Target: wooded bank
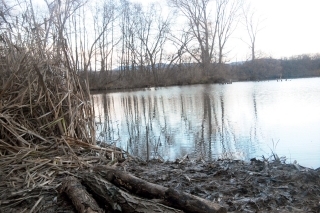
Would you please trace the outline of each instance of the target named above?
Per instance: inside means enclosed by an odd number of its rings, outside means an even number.
[[[175,168],[175,163],[169,166],[159,179],[152,179],[152,173],[162,171],[148,170],[146,178],[133,169],[141,169],[141,165],[133,163],[135,158],[115,147],[96,143],[96,138],[93,107],[89,89],[89,78],[79,78],[80,69],[87,75],[98,43],[96,42],[88,46],[80,45],[89,43],[84,33],[79,35],[70,33],[71,26],[77,32],[79,20],[85,18],[81,1],[54,1],[46,6],[44,17],[37,17],[31,1],[20,2],[14,6],[19,7],[20,14],[11,13],[11,6],[2,1],[1,26],[3,30],[0,36],[0,212],[115,212],[119,210],[137,212],[161,211],[168,212],[218,212],[246,210],[267,211],[283,208],[293,207],[303,211],[317,211],[319,199],[319,172],[311,170],[288,170],[284,175],[282,171],[275,172],[267,167],[268,161],[254,163],[252,167],[246,167],[239,163],[234,170],[229,169],[233,162],[221,162],[210,164],[194,164],[194,168],[200,165],[207,169],[185,174],[179,173],[184,164],[180,163],[181,168]],[[172,173],[177,174],[173,184],[162,181]],[[211,180],[206,186],[189,188],[199,180],[203,182]],[[122,62],[131,62],[126,58],[121,56]],[[201,177],[191,176],[208,172]],[[124,53],[130,55],[130,49],[125,49]],[[104,41],[102,34],[98,32],[100,38]],[[123,172],[124,168],[131,173]],[[216,176],[221,178],[212,181]],[[274,164],[280,168],[287,168]],[[125,167],[125,161],[129,166]]]
[[[90,89],[93,91],[104,90],[141,88],[167,86],[216,83],[224,84],[227,83],[241,81],[253,81],[276,80],[281,80],[297,78],[320,77],[320,55],[303,55],[285,59],[261,58],[253,61],[249,61],[227,64],[219,64],[213,63],[207,66],[208,70],[204,73],[201,69],[201,64],[194,63],[190,64],[183,64],[167,67],[164,65],[154,71],[156,72],[158,77],[156,82],[153,78],[153,73],[149,72],[142,68],[132,70],[120,71],[122,70],[100,72],[90,71],[88,75],[90,83]],[[84,73],[80,71],[81,78],[85,78]]]

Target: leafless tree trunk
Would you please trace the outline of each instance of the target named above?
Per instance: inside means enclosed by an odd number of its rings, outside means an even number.
[[[245,8],[243,8],[244,22],[245,20],[244,24],[249,37],[249,41],[247,43],[245,40],[245,42],[249,47],[251,51],[251,59],[253,62],[256,58],[256,39],[258,32],[262,30],[263,29],[262,25],[261,27],[262,21],[260,17],[256,17],[256,15],[257,15],[255,11],[251,9],[250,5]]]
[[[168,60],[167,69],[170,69],[172,65],[179,64],[177,65],[182,65],[183,61],[183,55],[187,52],[186,49],[191,40],[187,33],[182,33],[182,35],[176,35],[173,33],[171,33],[168,39],[173,42],[172,43],[171,45],[175,48],[175,52],[167,56],[167,62]]]
[[[215,1],[207,0],[168,0],[169,4],[170,5],[178,9],[188,21],[188,30],[185,32],[193,37],[193,39],[186,48],[188,53],[192,56],[194,60],[201,64],[204,71],[205,71],[207,75],[210,69],[210,64],[216,60],[215,54],[217,54],[217,61],[220,65],[224,62],[223,60],[226,55],[226,51],[225,50],[227,42],[237,26],[237,19],[239,15],[239,10],[243,0],[213,0]],[[213,8],[210,12],[209,8]]]
[[[146,56],[145,56],[148,62],[147,66],[148,65],[152,73],[154,82],[156,85],[158,82],[158,72],[162,67],[161,63],[163,59],[164,45],[167,42],[168,38],[170,24],[169,17],[163,18],[160,12],[156,10],[155,11],[156,5],[150,5],[147,11],[141,12],[139,20],[140,20],[139,28],[136,32],[138,38],[143,46]]]
[[[115,1],[107,0],[102,2],[98,2],[95,6],[94,14],[94,18],[95,34],[101,35],[100,39],[96,42],[94,55],[95,57],[95,70],[100,71],[94,75],[95,85],[100,88],[105,86],[107,83],[112,81],[111,77],[108,71],[112,70],[112,62],[113,58],[111,56],[115,47],[118,43],[119,39],[118,38],[116,42],[113,38],[113,33],[114,23],[118,16],[117,5]]]
[[[185,32],[192,36],[196,44],[197,45],[189,45],[186,49],[189,54],[202,66],[204,72],[208,71],[210,63],[211,63],[214,55],[214,48],[216,37],[217,29],[217,24],[212,22],[210,19],[210,14],[208,10],[210,0],[168,0],[169,4],[170,5],[178,9],[187,19],[189,29]],[[192,44],[192,42],[189,43]]]
[[[223,63],[223,59],[226,55],[225,50],[225,46],[230,37],[234,31],[236,27],[238,22],[237,19],[238,18],[240,14],[239,12],[242,4],[242,0],[216,0],[217,16],[217,21],[218,27],[217,25],[218,43],[218,63],[221,64]]]

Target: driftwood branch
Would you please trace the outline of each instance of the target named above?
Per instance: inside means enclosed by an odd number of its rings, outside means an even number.
[[[116,169],[112,167],[102,166],[98,166],[93,169],[95,175],[99,175],[104,179],[119,187],[125,188],[127,190],[139,196],[150,199],[157,199],[164,200],[166,204],[171,207],[180,209],[188,213],[205,213],[209,212],[214,213],[222,213],[227,212],[225,208],[217,204],[196,196],[183,192],[178,191],[171,188],[164,187],[156,184],[150,183],[134,176],[130,174]]]
[[[181,209],[187,212],[195,212],[199,213],[206,212],[227,212],[225,208],[224,208],[219,205],[204,199],[190,194],[175,190],[171,188],[168,188],[165,193],[165,200],[171,204],[170,206],[180,209]]]
[[[136,196],[130,194],[112,184],[99,176],[90,174],[84,174],[82,178],[83,178],[83,182],[87,187],[91,189],[91,191],[97,195],[104,204],[110,206],[108,207],[114,211],[129,213],[157,213],[161,212],[172,213],[183,213],[183,211],[178,210],[161,204],[156,201],[140,198]]]
[[[161,199],[165,197],[165,192],[167,188],[160,185],[155,184],[145,181],[130,174],[116,169],[114,167],[104,166],[98,166],[94,168],[93,169],[93,173],[99,175],[105,179],[106,180],[116,185],[116,186],[124,188],[137,195],[143,197],[151,199],[155,198],[156,199]]]
[[[60,193],[65,192],[72,201],[72,202],[79,213],[104,213],[104,211],[99,207],[97,203],[85,189],[81,184],[77,178],[73,177],[69,177],[65,178],[60,189]]]

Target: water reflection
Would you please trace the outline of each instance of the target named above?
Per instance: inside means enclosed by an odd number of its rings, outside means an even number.
[[[288,156],[288,161],[296,160],[303,165],[314,167],[320,167],[320,160],[317,155],[320,151],[320,135],[318,131],[320,124],[320,117],[317,111],[320,106],[320,87],[320,78],[314,79],[298,79],[286,82],[249,82],[224,85],[201,85],[174,87],[127,92],[119,92],[93,95],[95,111],[97,118],[98,140],[114,144],[121,147],[131,153],[145,159],[152,158],[162,158],[166,160],[174,160],[188,154],[193,158],[213,159],[220,158],[233,158],[247,160],[254,157],[271,154],[272,141],[279,141],[275,151],[280,155]],[[305,148],[307,143],[313,148]],[[302,114],[309,117],[306,119]]]

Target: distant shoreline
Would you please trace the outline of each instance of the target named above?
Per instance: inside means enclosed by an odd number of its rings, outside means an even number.
[[[117,88],[97,89],[90,89],[90,93],[93,94],[98,94],[106,92],[119,92],[136,91],[153,88],[163,88],[167,87],[184,86],[192,85],[211,84],[230,84],[240,82],[256,82],[275,81],[290,81],[296,79],[315,78],[319,78],[320,76],[313,76],[311,77],[299,77],[295,78],[279,79],[273,79],[253,80],[241,80],[231,81],[231,83],[219,82],[194,83],[192,84],[182,84],[162,85],[155,86],[141,87],[133,87]]]
[[[159,87],[204,84],[210,84],[214,83],[223,84],[229,84],[233,82],[259,81],[276,80],[281,80],[301,78],[305,78],[320,77],[320,57],[308,57],[307,56],[288,59],[273,59],[271,58],[257,59],[240,63],[222,64],[212,63],[205,70],[201,65],[196,63],[182,64],[178,64],[171,66],[163,66],[153,69],[149,67],[127,67],[122,70],[102,71],[104,72],[97,71],[79,72],[80,78],[88,80],[91,91],[102,91],[121,90],[143,88]]]

